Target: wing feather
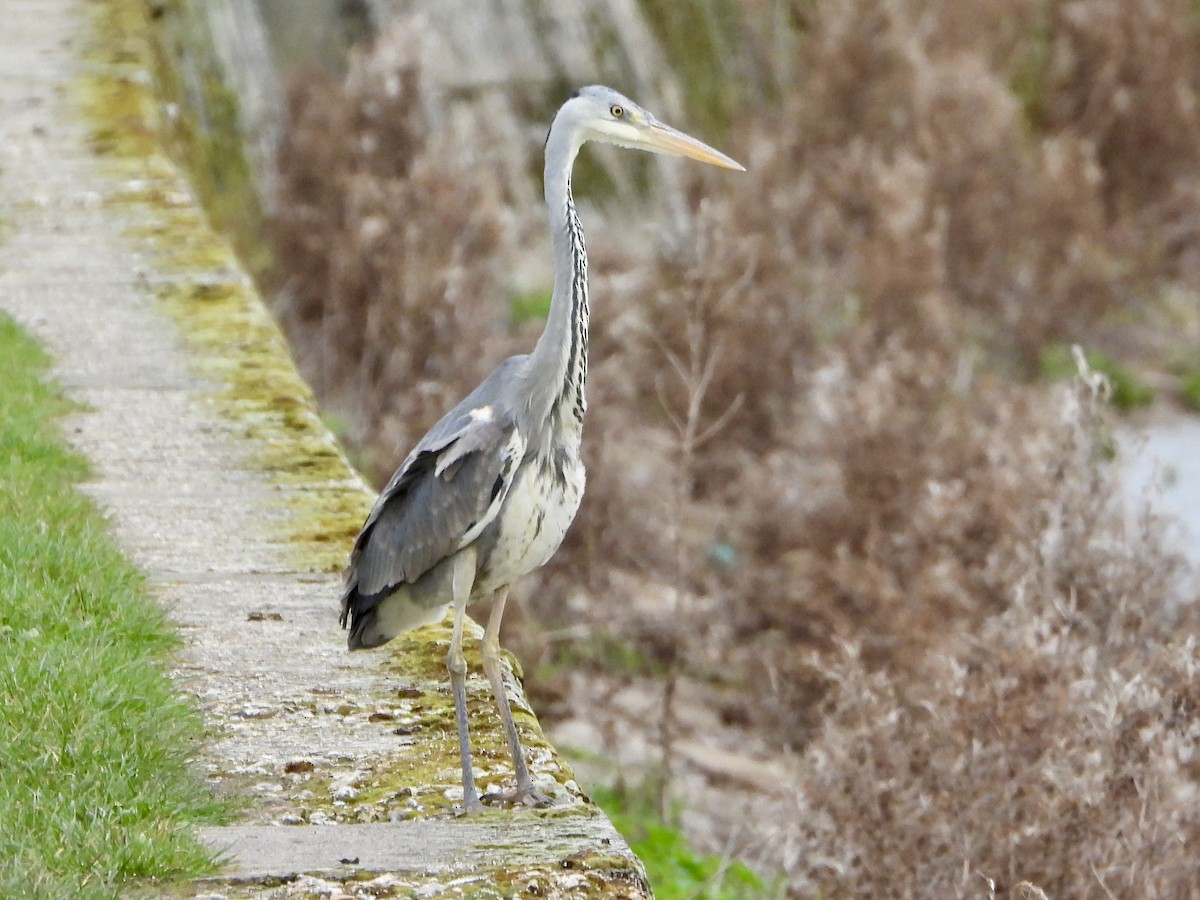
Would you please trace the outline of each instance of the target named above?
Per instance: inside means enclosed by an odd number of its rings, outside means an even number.
[[[464,413],[456,429],[450,430],[433,446],[419,446],[378,498],[352,553],[350,577],[356,580],[359,594],[373,595],[402,583],[411,583],[464,545],[464,537],[478,535],[497,514],[523,450],[523,443],[510,417],[475,417]]]

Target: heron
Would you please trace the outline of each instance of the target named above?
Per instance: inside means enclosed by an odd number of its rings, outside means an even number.
[[[544,189],[553,248],[554,282],[546,323],[531,353],[506,359],[419,441],[381,491],[355,542],[346,572],[340,623],[349,629],[349,650],[376,647],[413,628],[441,620],[452,606],[453,626],[446,661],[455,707],[465,814],[484,809],[473,774],[466,700],[467,668],[462,649],[465,610],[472,601],[492,596],[492,607],[482,642],[482,663],[499,711],[513,763],[516,790],[487,795],[488,802],[545,805],[551,801],[532,782],[503,682],[499,636],[510,585],[544,565],[558,549],[579,508],[586,480],[581,448],[588,355],[588,273],[584,237],[571,192],[572,166],[583,143],[591,141],[683,157],[742,172],[744,167],[721,152],[665,124],[616,90],[595,84],[578,90],[557,110],[545,142]]]

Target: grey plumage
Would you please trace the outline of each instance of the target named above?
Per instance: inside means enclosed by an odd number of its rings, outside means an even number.
[[[546,326],[532,353],[507,359],[427,433],[385,486],[357,538],[346,575],[340,623],[350,628],[349,649],[376,646],[415,626],[440,619],[450,605],[454,607],[454,629],[447,660],[455,701],[462,767],[465,811],[481,808],[472,772],[465,698],[465,662],[460,651],[464,608],[473,600],[494,594],[493,612],[483,642],[483,659],[512,752],[518,789],[497,799],[544,802],[531,781],[503,687],[499,663],[499,627],[509,585],[547,562],[559,546],[577,510],[584,489],[584,470],[580,454],[587,368],[588,307],[586,250],[570,190],[571,169],[579,148],[587,139],[682,156],[733,169],[743,168],[719,152],[668,127],[612,89],[595,85],[578,91],[559,109],[546,140],[545,188],[555,260],[555,282]]]
[[[375,610],[398,585],[415,585],[441,562],[453,555],[471,531],[489,523],[497,503],[506,494],[518,463],[516,425],[511,413],[482,421],[471,413],[482,408],[491,409],[498,383],[503,382],[525,357],[513,357],[496,369],[478,388],[431,429],[385,486],[357,538],[352,554],[343,598],[342,625],[351,617],[350,649],[377,645],[396,635],[364,640],[364,632]],[[430,609],[445,608],[450,599],[432,596]]]

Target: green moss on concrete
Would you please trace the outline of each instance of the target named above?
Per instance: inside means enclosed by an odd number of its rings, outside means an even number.
[[[157,101],[148,88],[153,77],[145,64],[149,54],[141,4],[133,0],[89,6],[98,39],[84,50],[84,59],[90,66],[84,75],[80,98],[91,125],[90,144],[93,151],[102,156],[119,159],[141,159],[156,156],[161,148],[158,128]]]
[[[629,857],[613,856],[597,853],[570,854],[554,865],[518,866],[494,871],[486,884],[477,882],[463,886],[457,890],[447,886],[445,893],[434,893],[433,898],[445,896],[474,898],[478,900],[562,896],[589,898],[647,897],[651,895],[644,873],[639,869],[631,866]]]
[[[92,127],[91,146],[100,155],[115,159],[151,161],[165,150],[188,171],[192,189],[221,232],[228,235],[242,261],[255,275],[266,270],[270,257],[261,236],[263,215],[242,141],[236,98],[222,80],[216,57],[193,0],[102,0],[89,6],[98,39],[84,54],[93,69],[85,78],[84,100]],[[166,106],[173,114],[161,114]]]
[[[221,232],[228,235],[244,264],[256,275],[266,270],[270,259],[262,234],[263,214],[242,140],[236,97],[222,80],[216,57],[193,0],[102,0],[89,6],[97,39],[84,53],[93,70],[85,77],[84,103],[92,126],[91,145],[98,154],[116,159],[149,161],[166,151],[188,171],[192,189]],[[189,77],[182,76],[186,64]]]
[[[458,763],[457,730],[454,703],[445,666],[451,631],[444,623],[421,628],[393,640],[387,647],[387,666],[392,675],[393,692],[377,699],[374,715],[391,717],[398,742],[407,742],[399,752],[372,761],[355,784],[357,796],[341,802],[320,800],[330,794],[321,794],[312,806],[337,821],[359,822],[419,818],[451,814],[460,802],[461,773]],[[487,680],[483,677],[478,643],[483,631],[473,623],[467,625],[463,649],[468,665],[468,706],[472,729],[472,749],[482,791],[513,788],[511,758],[503,729]],[[527,754],[554,754],[535,716],[525,705],[513,704],[513,715]],[[574,783],[575,775],[562,759],[555,756],[555,779],[565,788]],[[506,654],[506,666],[515,671],[514,659]]]
[[[92,128],[92,146],[114,169],[123,187],[105,201],[128,211],[129,233],[147,263],[143,274],[167,311],[180,324],[198,374],[215,382],[212,400],[233,433],[246,439],[248,460],[271,474],[279,488],[280,515],[270,517],[289,562],[304,572],[332,572],[342,569],[353,539],[373,499],[320,419],[310,390],[296,372],[283,337],[259,299],[229,243],[216,233],[163,148],[163,134],[151,71],[155,63],[143,4],[137,0],[108,0],[95,6],[98,40],[86,51],[90,66],[78,93]]]
[[[509,900],[513,898],[569,897],[581,900],[621,900],[652,896],[643,871],[626,856],[597,853],[568,853],[556,862],[536,864],[503,862],[503,847],[496,865],[464,876],[451,873],[423,876],[389,877],[381,882],[376,872],[355,871],[343,877],[333,876],[331,880],[349,893],[376,898],[408,898],[419,896],[428,900],[451,898],[458,900]],[[227,900],[247,900],[261,897],[274,889],[286,889],[288,897],[328,897],[328,884],[313,884],[310,893],[300,894],[296,883],[277,879],[257,879],[232,885],[226,882],[197,883],[199,888],[209,886]],[[135,893],[130,896],[185,896],[166,893]]]

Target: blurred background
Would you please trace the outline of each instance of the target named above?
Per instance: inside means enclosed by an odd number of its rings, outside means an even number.
[[[747,165],[743,176],[635,154],[585,149],[573,179],[592,270],[592,348],[585,504],[559,556],[515,591],[505,629],[539,716],[608,809],[633,834],[661,896],[1200,896],[1200,658],[1196,653],[1200,503],[1200,16],[1195,0],[498,0],[228,0],[199,4],[152,3],[167,36],[204,19],[215,45],[177,68],[175,128],[209,135],[234,126],[245,150],[191,141],[199,188],[263,285],[302,370],[358,466],[380,486],[423,432],[507,355],[528,351],[542,328],[552,281],[541,194],[541,149],[553,112],[577,85],[603,82]]]

